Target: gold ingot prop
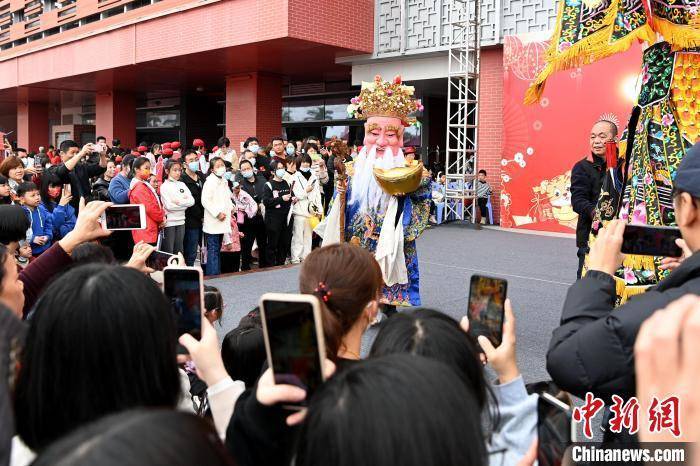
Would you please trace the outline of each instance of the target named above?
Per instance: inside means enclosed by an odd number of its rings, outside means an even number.
[[[408,166],[389,169],[383,169],[375,167],[373,170],[374,176],[384,192],[391,195],[402,195],[411,193],[417,190],[421,182],[424,168],[422,162],[413,160]]]

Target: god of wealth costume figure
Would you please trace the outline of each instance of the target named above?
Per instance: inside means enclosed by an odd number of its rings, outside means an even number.
[[[413,99],[414,87],[403,85],[399,76],[389,83],[377,75],[374,82],[363,83],[360,95],[352,99],[348,111],[353,117],[366,119],[364,145],[352,163],[346,164],[347,178],[344,185],[337,189],[329,214],[316,230],[323,238],[323,245],[347,241],[369,250],[375,255],[382,271],[384,282],[382,302],[394,306],[420,305],[418,260],[415,241],[427,226],[430,208],[430,181],[421,162],[407,163],[402,152],[404,128],[415,120],[408,115],[423,108],[420,101]]]
[[[542,94],[546,78],[554,72],[583,65],[628,49],[634,41],[646,42],[641,73],[641,89],[629,123],[621,139],[619,154],[608,157],[609,174],[603,184],[595,215],[589,245],[593,242],[600,228],[615,217],[636,224],[676,226],[672,197],[676,170],[687,150],[700,139],[700,4],[695,0],[560,0],[555,32],[547,54],[547,64],[526,94],[526,102],[536,102]],[[661,257],[628,255],[616,276],[618,303],[623,302],[630,296],[641,293],[665,277],[668,272],[659,269]]]

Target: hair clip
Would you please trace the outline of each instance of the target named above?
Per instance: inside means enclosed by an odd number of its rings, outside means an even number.
[[[324,282],[319,282],[318,286],[315,290],[315,292],[319,297],[321,299],[326,303],[328,302],[329,298],[332,294],[328,287],[327,286]]]

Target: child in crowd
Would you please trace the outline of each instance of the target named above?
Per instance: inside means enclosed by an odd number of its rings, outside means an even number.
[[[489,217],[488,209],[487,206],[489,198],[492,193],[492,188],[486,180],[487,173],[484,169],[479,170],[476,189],[476,193],[479,210],[480,224],[487,224]]]
[[[42,206],[51,214],[53,227],[54,241],[58,241],[74,229],[77,220],[75,208],[69,203],[73,199],[70,184],[63,185],[57,175],[51,172],[43,175],[40,195],[42,202]]]
[[[224,338],[221,349],[221,355],[227,372],[233,380],[242,380],[247,387],[254,386],[261,373],[262,367],[266,360],[266,353],[259,309],[257,307],[241,319],[237,327],[229,332]]]
[[[41,198],[38,187],[33,182],[26,182],[19,184],[17,190],[17,195],[22,206],[31,224],[26,237],[29,239],[33,255],[38,256],[51,246],[53,238],[53,225],[52,216],[41,203]]]
[[[0,205],[12,204],[13,199],[12,198],[11,191],[8,179],[4,176],[0,175]]]
[[[19,243],[19,247],[17,253],[16,260],[17,258],[17,263],[21,268],[25,268],[30,262],[32,258],[32,252],[31,248],[29,244],[26,240],[21,240]]]
[[[224,304],[222,295],[219,289],[213,286],[205,285],[204,288],[204,299],[205,315],[211,324],[218,322],[221,324],[221,319],[223,315]]]

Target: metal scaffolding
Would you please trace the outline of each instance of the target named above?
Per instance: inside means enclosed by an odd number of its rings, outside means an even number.
[[[446,153],[445,173],[446,175],[445,218],[475,222],[476,216],[476,194],[475,190],[477,163],[478,116],[481,26],[480,21],[480,0],[453,0],[448,3],[449,13],[447,26],[450,30],[448,56],[448,87]]]

